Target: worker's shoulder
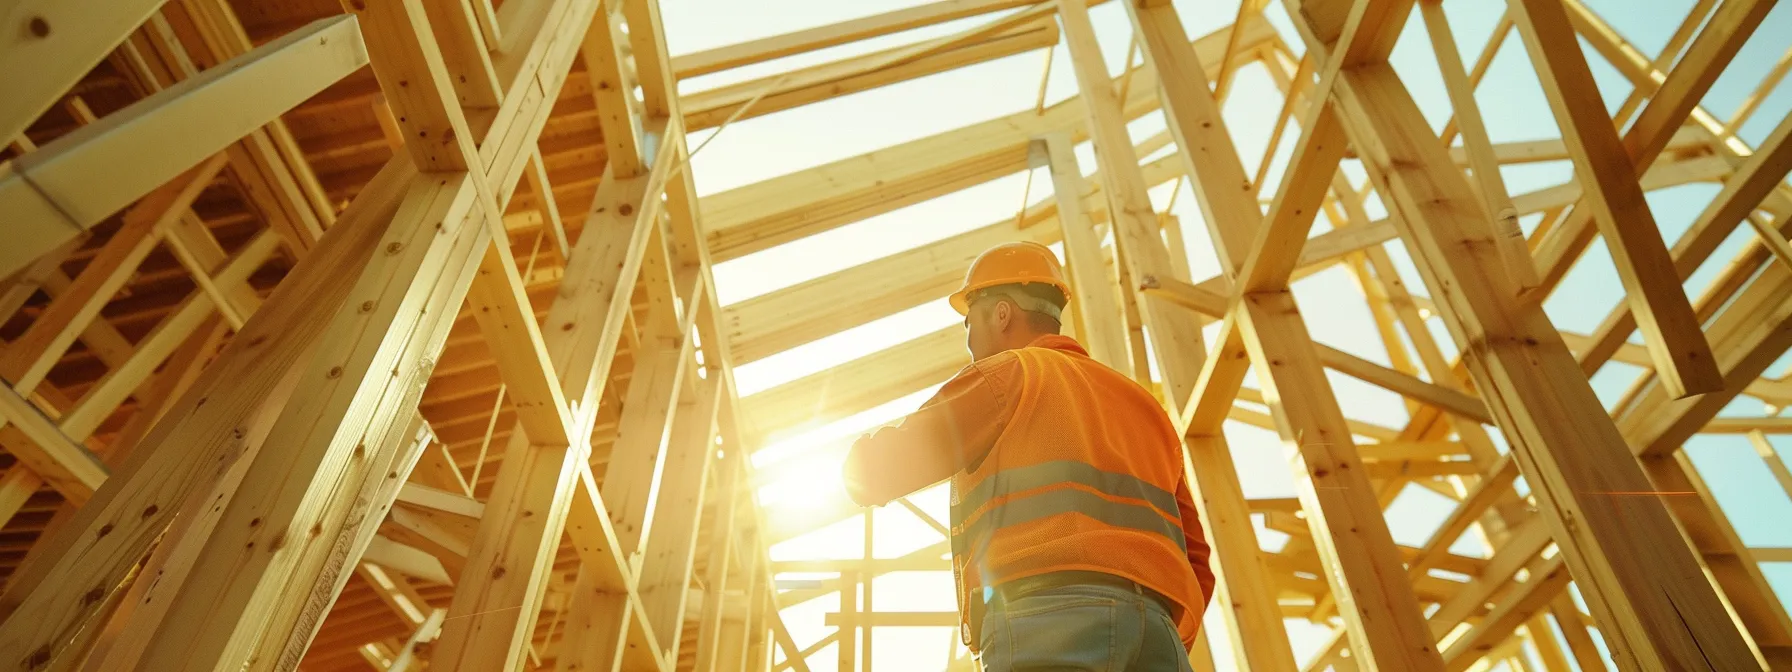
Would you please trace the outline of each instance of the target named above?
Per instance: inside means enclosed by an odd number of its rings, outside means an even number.
[[[969,364],[960,372],[959,376],[974,375],[1006,382],[1022,374],[1024,367],[1021,360],[1021,355],[1016,351],[1011,350],[1001,352]]]

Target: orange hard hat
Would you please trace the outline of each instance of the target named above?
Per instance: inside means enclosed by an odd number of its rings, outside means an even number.
[[[996,286],[1012,284],[1043,283],[1057,288],[1068,302],[1070,290],[1059,260],[1049,247],[1035,242],[1023,241],[1001,244],[986,250],[970,265],[963,287],[949,297],[950,304],[962,315],[968,315],[970,295],[974,292]]]

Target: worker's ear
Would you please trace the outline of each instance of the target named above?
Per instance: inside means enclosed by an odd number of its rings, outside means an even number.
[[[1007,332],[1017,317],[1015,306],[1009,301],[1003,300],[995,302],[992,308],[994,312],[995,324],[998,332]]]

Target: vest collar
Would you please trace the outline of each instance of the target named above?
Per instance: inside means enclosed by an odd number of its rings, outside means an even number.
[[[1033,347],[1064,351],[1083,356],[1088,356],[1086,349],[1072,337],[1056,334],[1051,334],[1038,337],[1029,343],[1026,347]]]

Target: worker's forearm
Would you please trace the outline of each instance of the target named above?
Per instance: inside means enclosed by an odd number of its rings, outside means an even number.
[[[945,384],[935,396],[896,426],[883,428],[858,440],[850,449],[844,469],[848,495],[861,505],[880,505],[943,480],[986,455],[1011,412],[981,372],[973,366]]]
[[[908,433],[888,429],[863,438],[850,450],[844,470],[847,492],[854,502],[862,506],[882,505],[948,477],[953,470],[932,457],[939,450],[916,443]]]

